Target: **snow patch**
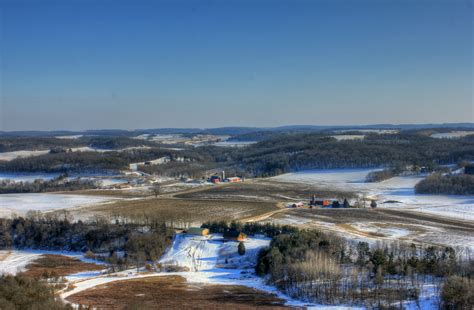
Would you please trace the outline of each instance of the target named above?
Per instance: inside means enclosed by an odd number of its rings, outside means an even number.
[[[82,253],[78,252],[56,251],[34,250],[0,250],[0,275],[10,274],[11,275],[16,275],[17,273],[25,271],[25,267],[43,255],[61,255],[78,259],[84,262],[91,263],[100,264],[104,264],[95,260],[85,258]]]
[[[25,158],[35,156],[43,155],[49,153],[49,150],[21,150],[19,151],[5,152],[1,152],[0,155],[0,161],[10,161],[14,159],[21,158]]]

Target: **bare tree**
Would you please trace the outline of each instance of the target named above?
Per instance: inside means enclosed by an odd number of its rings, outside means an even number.
[[[156,199],[161,193],[161,185],[158,183],[154,183],[151,189]]]

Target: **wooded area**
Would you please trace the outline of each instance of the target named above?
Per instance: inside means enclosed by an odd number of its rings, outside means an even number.
[[[16,182],[9,180],[0,180],[0,194],[19,193],[39,193],[44,192],[67,191],[93,189],[98,187],[97,181],[91,180],[92,179],[76,178],[68,179],[67,175],[61,175],[56,178],[49,180],[38,179],[32,182]]]
[[[432,174],[418,183],[415,187],[416,193],[421,194],[435,194],[458,195],[474,195],[474,176],[470,175],[462,174],[452,175]]]
[[[157,260],[171,243],[174,231],[163,222],[156,219],[149,219],[145,222],[135,222],[131,221],[111,223],[108,219],[97,218],[88,222],[79,221],[73,222],[68,219],[67,213],[63,216],[47,215],[43,216],[32,212],[25,218],[21,217],[12,219],[0,219],[0,249],[7,249],[12,247],[18,249],[32,249],[59,250],[101,253],[107,253],[105,257],[114,256],[111,254],[121,251],[125,252],[124,260],[120,261],[125,265],[130,264],[144,264],[144,260]]]
[[[287,234],[281,234],[273,238],[270,249],[260,251],[256,272],[261,275],[269,275],[269,282],[294,298],[329,304],[355,304],[378,308],[418,299],[424,285],[432,284],[443,292],[443,299],[438,306],[455,309],[461,309],[474,303],[474,289],[472,288],[473,264],[469,257],[463,257],[450,247],[443,248],[400,244],[390,244],[371,247],[365,242],[349,243],[339,237],[329,236],[316,231],[301,230]],[[466,293],[462,296],[453,293],[453,286]]]
[[[118,170],[127,168],[130,163],[146,161],[166,156],[171,157],[171,162],[163,165],[144,166],[145,172],[173,176],[188,176],[199,177],[209,170],[217,168],[230,170],[240,175],[253,176],[272,176],[291,171],[307,169],[332,168],[393,167],[407,165],[435,167],[440,164],[451,164],[466,160],[474,160],[474,136],[469,136],[457,139],[434,139],[423,135],[412,133],[386,134],[368,134],[364,140],[343,140],[339,141],[332,137],[318,133],[283,133],[244,148],[205,146],[192,148],[186,147],[182,150],[172,150],[160,148],[138,149],[116,152],[101,153],[97,152],[72,152],[48,154],[5,162],[0,162],[0,171],[13,172],[38,172]],[[122,138],[127,139],[122,145],[118,137],[109,141],[102,137],[100,146],[124,146],[135,139]]]

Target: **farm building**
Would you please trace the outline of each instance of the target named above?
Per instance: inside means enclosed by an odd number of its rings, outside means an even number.
[[[224,232],[223,236],[225,240],[239,241],[243,241],[247,238],[246,234],[236,230],[229,230]]]
[[[209,234],[209,229],[205,228],[195,227],[190,227],[186,232],[187,234],[194,235],[205,236]]]
[[[309,205],[312,206],[328,206],[332,203],[328,200],[318,200],[316,199],[316,195],[313,195],[310,201]]]
[[[230,177],[225,180],[228,182],[235,183],[242,182],[242,179],[239,177]]]
[[[310,203],[311,206],[321,206],[326,207],[330,205],[332,203],[328,200],[312,200]]]
[[[209,180],[212,183],[219,183],[221,182],[221,178],[219,176],[215,175],[213,176],[211,176]]]

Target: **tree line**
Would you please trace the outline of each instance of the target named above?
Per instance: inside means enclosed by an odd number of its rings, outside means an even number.
[[[121,149],[129,147],[133,147],[146,146],[155,147],[159,146],[155,142],[151,141],[122,136],[85,136],[72,139],[64,139],[53,137],[14,136],[0,136],[0,152],[9,152],[23,150],[37,150],[60,149],[66,150],[70,148],[89,146],[89,147],[101,149]]]
[[[256,269],[257,274],[268,277],[268,281],[284,292],[296,298],[324,304],[349,304],[380,308],[396,305],[408,300],[417,300],[424,285],[434,283],[441,293],[442,299],[438,305],[451,309],[463,309],[474,303],[473,262],[470,255],[463,256],[450,247],[421,246],[394,243],[372,247],[366,242],[350,243],[337,236],[330,236],[314,230],[300,230],[287,234],[280,234],[274,237],[269,248],[260,252]],[[453,292],[453,286],[466,293],[462,296]]]
[[[11,172],[79,172],[104,172],[111,171],[116,172],[124,169],[128,169],[130,163],[140,162],[152,160],[166,156],[175,156],[176,151],[156,148],[150,149],[133,149],[121,151],[101,152],[91,152],[87,151],[81,152],[57,152],[26,158],[19,158],[9,161],[0,161],[0,171]]]
[[[474,176],[465,174],[442,175],[437,173],[438,174],[433,174],[422,180],[416,184],[415,189],[416,193],[421,194],[436,194],[459,195],[474,195]]]
[[[56,178],[49,180],[38,179],[32,182],[17,182],[10,180],[0,180],[0,194],[19,193],[37,193],[46,192],[67,191],[91,189],[97,188],[99,186],[95,180],[80,178],[69,179],[66,175],[61,175]]]
[[[108,253],[107,257],[117,252],[124,252],[129,261],[123,263],[130,263],[130,259],[136,263],[138,258],[142,260],[155,260],[160,257],[171,243],[174,231],[163,222],[156,219],[148,220],[147,224],[129,221],[125,222],[117,221],[113,223],[103,218],[96,218],[88,222],[80,221],[75,222],[71,221],[66,211],[62,215],[52,214],[42,215],[36,212],[31,212],[25,217],[19,217],[12,219],[0,219],[0,249],[16,248],[21,249],[25,248],[32,249],[57,250],[102,253]]]

